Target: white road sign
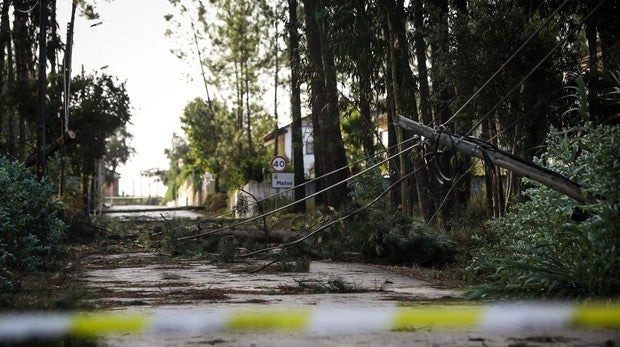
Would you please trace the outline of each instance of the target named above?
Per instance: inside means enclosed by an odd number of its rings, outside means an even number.
[[[272,173],[272,187],[275,188],[291,188],[295,186],[294,181],[294,173]]]

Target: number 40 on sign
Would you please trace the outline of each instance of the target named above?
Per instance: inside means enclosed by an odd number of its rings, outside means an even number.
[[[281,156],[274,156],[271,161],[271,167],[273,172],[282,172],[286,171],[288,162],[287,161],[285,157]]]

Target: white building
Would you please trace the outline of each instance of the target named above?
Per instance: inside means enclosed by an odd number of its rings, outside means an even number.
[[[289,124],[273,132],[272,132],[264,137],[264,145],[267,147],[275,148],[277,140],[277,155],[286,157],[289,163],[293,163],[292,134],[292,124]],[[302,120],[303,157],[305,178],[314,178],[315,174],[314,165],[314,153],[313,129],[310,117],[304,117]]]

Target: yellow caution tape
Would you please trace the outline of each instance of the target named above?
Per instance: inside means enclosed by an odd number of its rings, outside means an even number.
[[[70,328],[72,334],[79,336],[94,336],[109,333],[133,333],[145,331],[150,322],[150,315],[144,314],[112,313],[85,313],[75,314]]]
[[[36,313],[0,314],[0,342],[33,338],[51,338],[64,335],[91,336],[114,333],[133,333],[182,331],[205,332],[224,330],[254,330],[269,331],[276,330],[314,332],[347,333],[362,331],[410,330],[427,329],[455,329],[510,330],[535,328],[582,327],[594,327],[620,330],[620,303],[588,303],[584,304],[533,302],[524,302],[483,306],[469,305],[433,306],[345,309],[316,307],[312,308],[248,310],[168,311],[149,313],[111,312],[89,313]]]
[[[576,326],[599,327],[603,328],[620,329],[620,303],[606,304],[597,303],[599,304],[589,304],[577,305],[574,310],[572,324]]]
[[[405,308],[398,309],[394,315],[392,326],[392,330],[415,330],[423,328],[431,328],[435,327],[444,328],[464,328],[476,326],[480,321],[483,311],[482,307],[468,306],[463,307],[455,306],[441,306],[439,307]]]

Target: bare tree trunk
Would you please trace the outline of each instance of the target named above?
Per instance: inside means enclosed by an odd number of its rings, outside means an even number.
[[[325,79],[327,107],[324,108],[322,113],[323,131],[324,137],[320,143],[327,144],[328,163],[327,168],[328,172],[333,172],[328,179],[329,186],[342,182],[343,183],[333,188],[327,193],[329,205],[336,207],[343,207],[349,200],[348,189],[347,185],[344,181],[349,177],[348,165],[340,125],[340,117],[338,107],[338,95],[336,69],[330,41],[328,35],[327,23],[317,23],[319,30],[319,36],[321,44],[321,55]]]
[[[39,44],[39,53],[38,90],[37,88],[38,96],[37,142],[38,161],[37,159],[37,177],[41,181],[46,173],[46,132],[47,110],[46,104],[47,86],[47,37],[48,1],[44,0],[40,0]]]
[[[356,57],[357,74],[359,79],[359,105],[362,122],[363,135],[362,144],[364,152],[367,157],[374,157],[374,137],[375,127],[371,114],[370,101],[372,96],[371,81],[372,68],[369,64],[368,54],[371,54],[370,38],[371,32],[368,25],[367,16],[363,2],[357,2],[356,5],[357,16],[356,17],[357,25],[361,33],[358,39],[359,43],[363,45],[363,49]]]
[[[467,155],[460,153],[456,155],[454,171],[456,180],[452,183],[457,186],[454,189],[454,204],[452,208],[456,210],[463,210],[469,204],[471,180],[472,175],[470,171],[472,159]],[[455,31],[458,59],[469,60],[463,57],[470,56],[467,40],[470,35],[468,26],[469,18],[469,14],[466,0],[453,0],[454,7],[456,12]],[[471,127],[471,117],[464,113],[462,117],[455,118],[455,133],[466,133]],[[455,98],[459,91],[454,87]]]
[[[393,83],[391,71],[392,71],[393,59],[392,60],[391,48],[386,54],[386,64],[384,73],[386,89],[386,105],[388,132],[388,155],[394,158],[389,161],[389,168],[390,184],[394,185],[399,178],[400,157],[394,155],[398,152],[397,147],[398,143],[397,136],[397,127],[395,127],[394,120],[397,116],[395,110]],[[402,189],[392,189],[390,193],[390,200],[394,206],[399,206],[401,199]],[[389,29],[386,21],[384,24],[384,35],[389,38]]]
[[[32,97],[37,92],[32,83],[29,83],[29,79],[34,79],[36,75],[34,65],[33,51],[31,47],[36,47],[36,43],[30,30],[29,14],[18,11],[14,11],[14,22],[12,36],[14,44],[15,60],[15,68],[16,82],[14,96],[18,102],[16,105],[16,112],[9,113],[9,152],[16,158],[22,161],[26,156],[27,149],[26,147],[30,145],[27,137],[26,124],[26,119],[27,115],[35,116],[37,111],[37,99]]]
[[[5,80],[6,65],[10,64],[8,69],[12,70],[12,54],[10,40],[9,6],[10,2],[4,0],[0,14],[0,151],[2,151],[3,143],[3,135],[4,121],[6,113],[10,112],[8,107],[6,98],[11,90],[9,81],[13,77],[9,75]],[[8,55],[5,57],[5,47]],[[7,61],[5,65],[5,58]]]
[[[393,62],[391,75],[394,95],[395,112],[415,120],[419,120],[416,98],[416,85],[410,65],[409,58],[409,48],[406,31],[404,0],[393,0],[387,2],[387,16],[390,35],[390,47]],[[415,182],[403,180],[401,187],[401,201],[406,212],[411,215],[413,211],[413,201],[417,201],[421,213],[427,221],[434,212],[429,183],[429,177],[420,154],[414,152],[413,164],[403,155],[400,159],[401,178],[410,171],[415,171]],[[401,150],[404,149],[404,135],[399,140]]]
[[[620,64],[620,3],[617,1],[606,1],[599,10],[599,23],[598,27],[602,56],[603,72],[607,74],[617,69]]]
[[[5,69],[5,49],[7,42],[9,39],[9,33],[10,29],[8,12],[10,2],[6,1],[2,3],[2,7],[0,10],[0,90],[2,90],[4,85]],[[0,97],[2,97],[1,93]]]
[[[297,10],[297,0],[288,0],[289,8],[289,22],[288,26],[289,40],[289,57],[291,69],[291,102],[292,130],[293,158],[295,183],[296,187],[294,191],[294,200],[299,202],[294,205],[294,213],[303,213],[306,209],[306,203],[302,201],[305,197],[305,186],[302,186],[305,180],[304,168],[303,147],[302,119],[301,110],[300,68],[299,41]]]
[[[424,17],[422,0],[414,0],[412,3],[413,7],[414,21],[414,38],[418,75],[420,94],[420,98],[421,122],[428,125],[433,121],[432,116],[432,111],[430,105],[430,90],[428,80],[428,73],[426,57],[427,50],[427,46],[422,32],[424,24]]]
[[[255,151],[254,150],[252,135],[251,128],[252,130],[251,119],[251,112],[249,99],[250,95],[249,86],[249,70],[246,62],[244,62],[245,72],[245,86],[246,108],[246,128],[248,143],[249,152],[252,157]]]
[[[331,186],[344,181],[348,176],[347,162],[342,137],[340,131],[340,125],[337,104],[337,86],[335,66],[326,31],[316,20],[317,7],[314,1],[304,0],[304,10],[306,22],[306,31],[309,55],[309,62],[312,67],[311,88],[311,100],[315,150],[315,166],[317,176],[331,172],[319,185]],[[348,201],[348,189],[344,183],[331,189],[324,195],[325,203],[331,206],[340,207]]]
[[[303,0],[304,15],[306,22],[305,29],[308,54],[308,61],[310,77],[310,96],[311,116],[313,127],[313,136],[315,147],[314,151],[315,155],[315,174],[318,178],[327,172],[325,161],[326,160],[325,147],[320,144],[323,138],[322,132],[321,113],[326,104],[325,95],[325,90],[320,50],[320,41],[318,31],[318,26],[314,17],[314,0]],[[326,187],[326,181],[324,177],[316,181],[316,190],[319,191]],[[315,197],[315,202],[320,205],[325,201],[323,193]]]

